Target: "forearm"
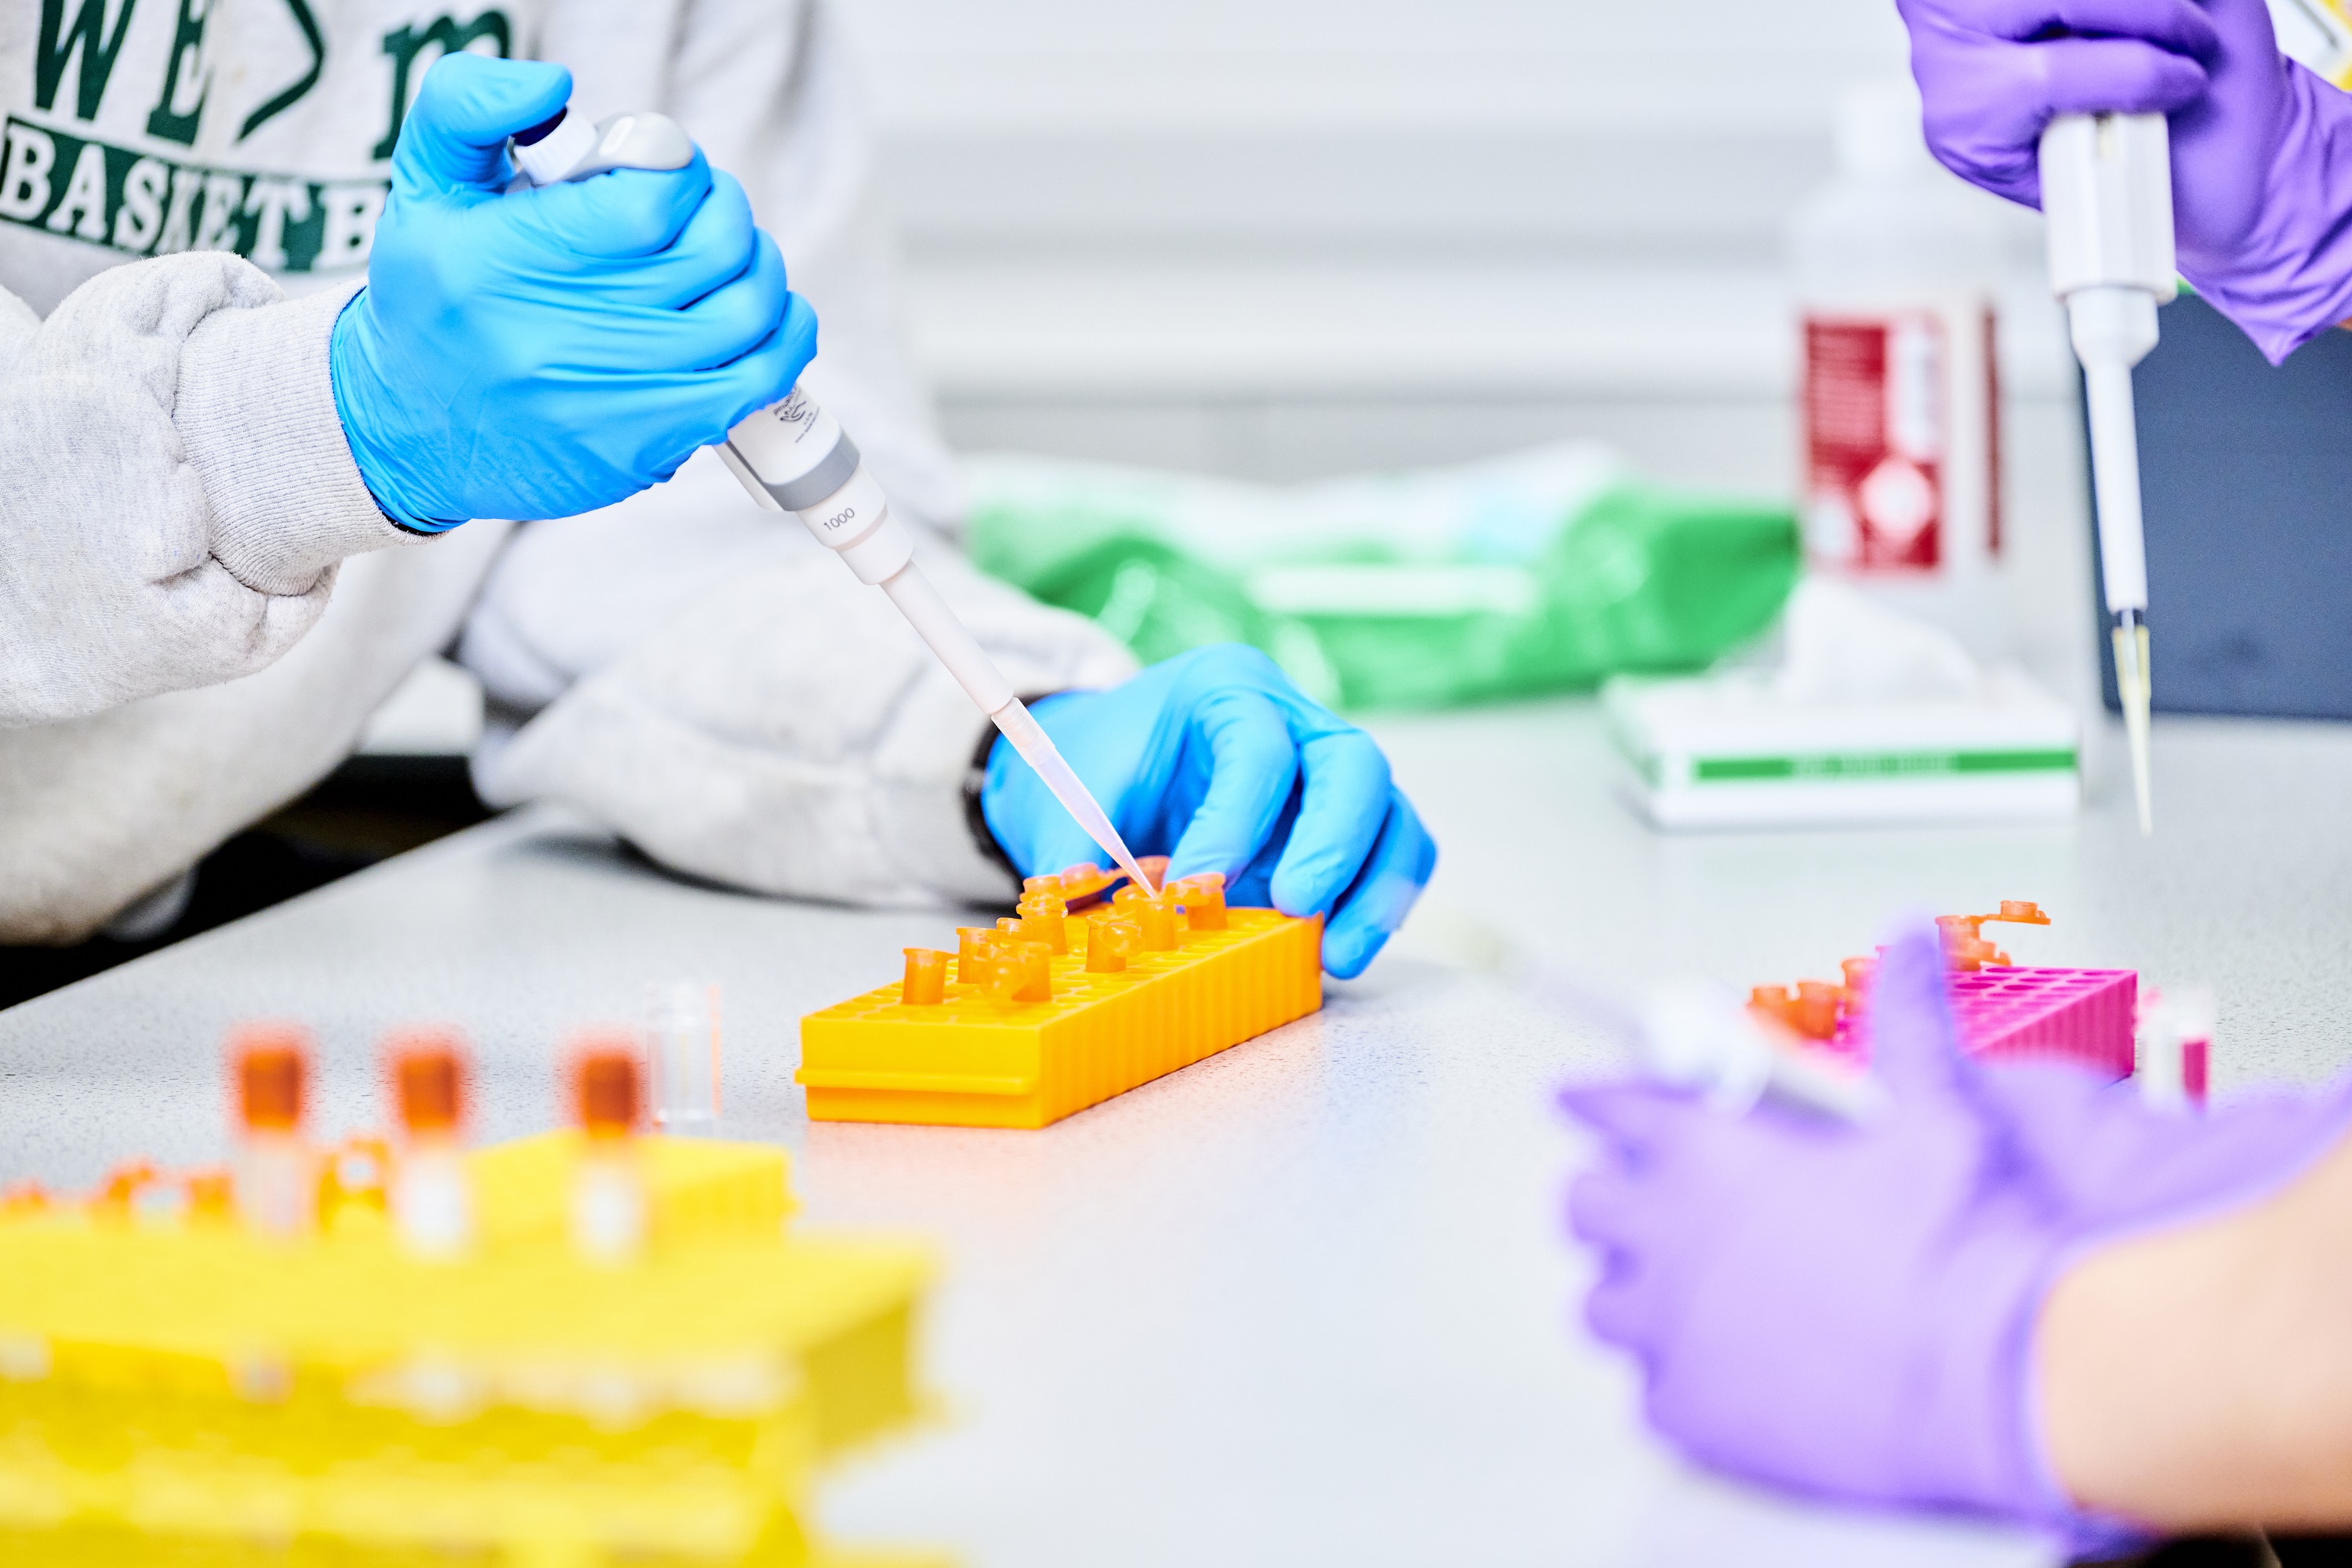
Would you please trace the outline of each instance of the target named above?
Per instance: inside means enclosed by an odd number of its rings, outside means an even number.
[[[433,550],[400,552],[355,562],[319,626],[284,658],[248,678],[129,704],[80,720],[0,731],[0,942],[69,942],[87,936],[131,901],[179,873],[233,834],[308,787],[346,756],[370,714],[421,657],[447,641],[497,545],[503,525],[472,526]]]
[[[2278,1194],[2231,1213],[2115,1244],[2084,1257],[2053,1289],[2039,1322],[2037,1350],[2049,1458],[2070,1494],[2084,1506],[2171,1531],[2233,1527],[2338,1528],[2352,1524],[2352,1327],[2344,1317],[2352,1282],[2352,1142],[2347,1139]]]
[[[183,255],[113,268],[82,286],[16,346],[0,374],[0,443],[17,458],[0,478],[0,727],[68,720],[166,691],[234,679],[266,667],[299,639],[323,610],[341,558],[405,539],[377,512],[349,455],[329,387],[326,346],[337,302],[330,298],[285,302],[262,273],[230,256]]]

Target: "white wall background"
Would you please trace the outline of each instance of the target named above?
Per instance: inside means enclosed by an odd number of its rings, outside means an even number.
[[[1669,478],[1785,488],[1794,464],[1788,404],[1794,340],[1777,232],[1790,206],[1829,174],[1832,112],[1840,87],[1904,68],[1903,39],[1890,0],[1197,0],[1182,7],[1120,0],[842,0],[883,129],[886,185],[903,224],[916,335],[959,445],[1052,450],[1274,478],[1461,458],[1560,436],[1601,436]],[[2011,382],[2054,397],[2059,379],[2031,355]]]

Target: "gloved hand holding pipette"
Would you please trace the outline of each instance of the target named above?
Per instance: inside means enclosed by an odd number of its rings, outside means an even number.
[[[477,517],[562,518],[614,502],[661,480],[751,411],[787,392],[815,350],[815,318],[789,289],[776,244],[756,226],[741,189],[678,138],[646,167],[507,199],[507,142],[559,114],[571,92],[571,75],[560,66],[451,54],[429,71],[394,156],[393,187],[374,240],[367,285],[338,319],[331,346],[332,386],[351,449],[377,502],[398,523],[429,532]]]
[[[2111,614],[2116,681],[2127,724],[2142,832],[2152,826],[2147,736],[2152,679],[2130,369],[2158,341],[2157,306],[2172,296],[2174,265],[2275,363],[2352,310],[2352,99],[2282,57],[2264,0],[2164,0],[2069,5],[2052,0],[1903,0],[1931,149],[1948,167],[1983,187],[2048,213],[2053,287],[2068,306],[2072,339],[2084,368],[2105,596]]]
[[[2352,98],[2281,56],[2265,0],[2108,0],[2086,7],[2051,0],[1897,0],[1909,30],[1930,148],[1943,163],[1980,187],[2032,206],[2042,205],[2037,158],[2042,132],[2056,114],[2158,111],[2168,115],[2174,225],[2180,273],[2275,362],[2352,312]]]
[[[2048,1527],[2088,1555],[2128,1544],[2142,1528],[2257,1522],[2213,1500],[2228,1484],[2213,1458],[2258,1424],[2198,1431],[2177,1407],[2139,1422],[2183,1458],[2200,1454],[2208,1485],[2187,1491],[2119,1460],[2115,1387],[2197,1380],[2219,1345],[2161,1365],[2122,1348],[2163,1337],[2149,1326],[2174,1313],[2192,1338],[2211,1332],[2200,1300],[2147,1299],[2134,1322],[2095,1307],[2087,1331],[2105,1342],[2084,1355],[2074,1304],[2051,1305],[2088,1261],[2112,1258],[2134,1238],[2227,1217],[2288,1186],[2337,1146],[2352,1119],[2352,1082],[2318,1094],[2256,1096],[2202,1116],[2149,1107],[2136,1083],[2113,1084],[2070,1064],[1980,1065],[1962,1056],[1945,990],[1943,944],[1924,923],[1886,946],[1870,991],[1874,1074],[1885,1094],[1875,1114],[1854,1122],[1768,1101],[1731,1117],[1692,1090],[1643,1082],[1576,1088],[1562,1101],[1600,1137],[1601,1157],[1570,1193],[1570,1223],[1601,1261],[1585,1313],[1595,1332],[1639,1358],[1653,1424],[1698,1460],[1822,1499],[1973,1511]]]

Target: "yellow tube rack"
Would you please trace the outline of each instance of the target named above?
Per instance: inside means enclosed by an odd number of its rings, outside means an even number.
[[[1136,952],[1122,973],[1091,973],[1085,969],[1087,920],[1066,915],[1069,953],[1050,958],[1052,999],[1035,1003],[1003,1002],[978,984],[950,983],[940,1004],[908,1005],[896,983],[804,1016],[798,1081],[805,1087],[811,1120],[1040,1128],[1313,1012],[1321,1006],[1320,920],[1288,918],[1273,910],[1234,908],[1226,930],[1184,930],[1176,951]]]
[[[907,1244],[788,1235],[782,1152],[712,1141],[635,1139],[653,1223],[643,1257],[605,1266],[575,1254],[563,1229],[578,1141],[561,1133],[472,1155],[482,1238],[466,1259],[436,1265],[405,1256],[379,1218],[280,1242],[222,1219],[147,1220],[79,1207],[0,1217],[0,1558],[13,1564],[343,1565],[688,1563],[793,1568],[845,1563],[803,1530],[814,1469],[844,1448],[907,1423],[917,1412],[910,1345],[929,1259]]]

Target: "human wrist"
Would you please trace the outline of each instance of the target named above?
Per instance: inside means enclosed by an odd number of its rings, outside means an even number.
[[[380,381],[364,338],[368,291],[363,286],[341,308],[331,329],[329,349],[329,378],[336,411],[359,474],[378,510],[394,525],[408,532],[430,536],[457,527],[467,519],[429,517],[402,494],[394,478],[398,466],[390,460],[378,434],[361,411],[368,400],[358,395],[360,383]]]
[[[171,416],[182,453],[201,481],[211,517],[213,554],[239,583],[267,594],[307,594],[338,560],[398,542],[365,489],[332,397],[330,346],[338,302],[331,295],[275,301],[252,296],[268,288],[255,278],[252,295],[233,298],[193,328],[181,348]],[[179,270],[196,274],[209,269],[204,258],[171,258]]]
[[[2340,1329],[2340,1303],[2352,1287],[2352,1247],[2339,1243],[2342,1214],[2352,1205],[2352,1145],[2340,1141],[2317,1158],[2285,1162],[2283,1186],[2258,1193],[2216,1188],[2210,1205],[2171,1224],[2108,1240],[2080,1253],[2053,1284],[2041,1320],[2037,1357],[2051,1468],[2082,1506],[2185,1533],[2260,1524],[2338,1529],[2352,1519],[2352,1359]]]

